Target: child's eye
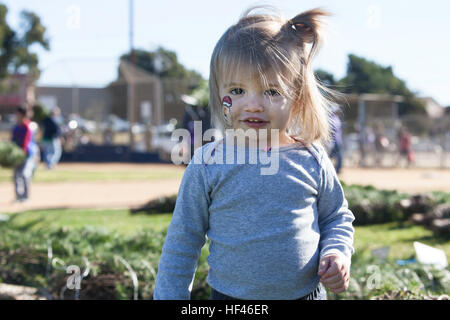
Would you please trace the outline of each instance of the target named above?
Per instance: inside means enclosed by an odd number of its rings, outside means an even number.
[[[275,89],[270,89],[265,92],[265,93],[269,95],[270,96],[277,96],[281,95],[279,91]]]
[[[230,93],[238,95],[243,93],[243,90],[240,88],[233,88],[230,92]]]

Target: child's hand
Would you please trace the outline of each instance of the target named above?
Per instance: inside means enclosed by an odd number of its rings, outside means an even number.
[[[336,293],[341,293],[345,291],[348,287],[350,274],[349,267],[345,261],[339,256],[335,254],[331,254],[323,257],[319,264],[319,268],[318,275],[321,276],[320,281],[323,285],[329,288],[331,292]]]

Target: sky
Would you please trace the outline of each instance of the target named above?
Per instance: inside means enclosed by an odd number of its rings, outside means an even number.
[[[209,76],[210,58],[215,44],[228,27],[237,22],[243,11],[251,5],[266,4],[277,7],[286,19],[312,8],[321,7],[334,14],[328,21],[328,31],[325,42],[313,65],[315,69],[320,68],[330,72],[338,79],[345,77],[348,54],[352,53],[385,66],[392,66],[395,75],[404,80],[409,88],[421,96],[430,96],[443,106],[450,106],[450,20],[448,16],[450,9],[450,0],[382,0],[378,1],[364,0],[312,0],[306,1],[280,0],[276,1],[222,0],[166,0],[162,1],[134,0],[134,31],[133,42],[135,48],[153,50],[160,46],[176,52],[179,60],[185,67],[200,72],[206,80]],[[39,65],[42,72],[38,85],[102,87],[116,79],[119,57],[130,50],[129,13],[129,0],[0,0],[9,8],[7,20],[14,28],[19,25],[20,12],[25,9],[38,13],[47,29],[50,42],[50,52],[37,47],[32,48],[39,56]]]

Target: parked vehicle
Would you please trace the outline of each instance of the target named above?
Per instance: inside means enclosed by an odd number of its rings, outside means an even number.
[[[189,152],[189,141],[177,141],[176,139],[172,140],[172,135],[175,128],[175,124],[170,123],[159,126],[154,126],[152,129],[152,145],[160,154],[161,158],[168,161],[172,161],[171,157],[172,153],[180,155],[185,163],[188,163],[190,159]]]

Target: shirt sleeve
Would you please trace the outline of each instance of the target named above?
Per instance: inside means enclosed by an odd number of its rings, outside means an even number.
[[[25,125],[25,129],[24,127],[25,133],[24,138],[22,146],[21,146],[24,151],[28,153],[29,151],[29,145],[30,147],[32,133],[28,123],[26,124]]]
[[[320,180],[320,184],[318,196],[318,204],[319,225],[321,237],[320,240],[320,258],[330,254],[337,254],[346,259],[350,266],[351,261],[351,257],[354,252],[353,244],[354,230],[352,223],[355,218],[352,212],[348,207],[348,203],[344,195],[344,192],[337,175],[333,164],[327,154],[323,152],[321,163]]]
[[[172,219],[168,229],[162,251],[157,274],[153,298],[156,300],[186,300],[190,299],[190,295],[197,265],[201,253],[201,249],[206,241],[206,235],[209,224],[208,218],[210,198],[207,189],[206,171],[203,164],[195,161],[191,160],[184,173],[178,194]],[[194,157],[197,157],[199,153],[195,152]]]

